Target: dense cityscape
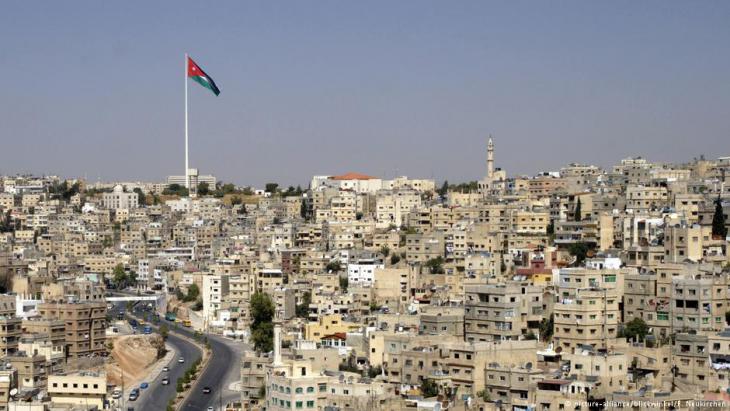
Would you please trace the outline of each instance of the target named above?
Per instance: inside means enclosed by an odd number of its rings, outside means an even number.
[[[496,139],[482,146],[484,177],[460,184],[406,177],[387,179],[355,173],[313,176],[308,187],[242,187],[190,169],[187,176],[169,176],[166,182],[97,182],[52,176],[7,175],[0,178],[1,347],[6,366],[0,370],[0,410],[290,410],[581,410],[609,408],[726,409],[730,374],[730,263],[728,251],[730,157],[696,158],[680,164],[659,163],[640,157],[623,159],[610,168],[574,163],[530,176],[512,175],[497,166]]]

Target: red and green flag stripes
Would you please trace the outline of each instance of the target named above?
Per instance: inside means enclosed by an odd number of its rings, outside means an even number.
[[[204,87],[210,90],[217,96],[220,94],[220,91],[211,77],[204,72],[189,56],[188,58],[188,66],[187,75],[195,81]]]

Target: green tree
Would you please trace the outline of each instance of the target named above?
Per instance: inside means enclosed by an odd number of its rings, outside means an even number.
[[[163,339],[167,339],[168,335],[169,335],[169,329],[167,325],[166,324],[162,324],[159,328],[159,332]]]
[[[715,210],[713,215],[712,226],[712,236],[715,237],[725,238],[727,235],[727,228],[725,225],[725,218],[721,201],[719,195],[715,202]]]
[[[180,184],[174,183],[169,185],[163,190],[163,195],[175,195],[179,196],[184,197],[189,195],[188,189]]]
[[[430,259],[424,264],[429,270],[429,274],[441,274],[445,273],[443,266],[444,261],[442,257],[438,255],[438,257]]]
[[[636,317],[624,325],[623,334],[626,338],[632,340],[636,337],[642,342],[649,331],[649,327],[643,319]]]
[[[380,252],[386,257],[388,257],[390,251],[389,247],[384,245],[383,247],[382,245]]]
[[[265,191],[273,194],[277,192],[278,188],[278,183],[266,183],[265,186]]]
[[[273,344],[273,327],[272,320],[274,315],[275,307],[271,298],[268,294],[261,292],[257,292],[251,297],[250,304],[250,313],[252,318],[251,329],[251,336],[256,350],[263,352],[271,351]]]
[[[574,221],[579,222],[580,222],[582,218],[581,201],[580,197],[578,197],[575,208],[574,213]]]
[[[325,269],[329,272],[338,273],[341,269],[341,264],[339,260],[333,260],[326,265]]]
[[[302,297],[302,302],[296,306],[295,312],[297,317],[302,318],[307,318],[309,313],[309,306],[311,303],[311,291],[305,291]]]
[[[420,388],[422,393],[425,398],[433,397],[438,395],[439,391],[437,383],[431,379],[425,379],[422,383]]]
[[[554,330],[554,317],[552,313],[548,319],[543,318],[540,323],[539,328],[540,336],[543,341],[549,341],[553,334]]]
[[[197,300],[200,294],[200,292],[199,288],[197,284],[193,284],[188,287],[188,290],[187,294],[184,299],[185,302],[188,302]]]
[[[390,260],[391,265],[396,265],[402,259],[396,254],[392,254]]]
[[[445,198],[448,192],[449,186],[449,184],[447,180],[445,180],[440,189],[437,190],[437,194],[438,193],[440,197]]]
[[[200,182],[197,187],[197,194],[202,196],[206,196],[210,194],[210,190],[209,185],[207,182]]]
[[[340,288],[341,292],[346,293],[348,289],[349,285],[349,281],[348,277],[340,277],[339,280]]]
[[[117,289],[118,288],[124,288],[127,284],[128,279],[123,265],[120,263],[115,266],[113,270],[113,281]]]
[[[578,243],[573,243],[568,246],[568,250],[570,254],[576,257],[575,265],[577,266],[581,265],[586,258],[590,249],[587,243],[583,242],[576,242]]]
[[[138,198],[138,203],[141,205],[145,205],[146,203],[146,197],[143,191],[138,187],[137,187],[133,189],[133,192],[137,194]]]

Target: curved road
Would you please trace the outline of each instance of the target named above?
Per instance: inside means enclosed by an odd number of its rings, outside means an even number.
[[[240,398],[240,393],[228,389],[229,383],[240,380],[240,354],[236,349],[236,342],[212,335],[207,335],[211,347],[212,353],[206,370],[193,386],[193,390],[181,408],[184,411],[195,411],[206,410],[209,406],[217,410],[222,408],[226,403]],[[185,328],[175,328],[171,326],[171,335],[173,331],[193,338],[193,331]],[[209,394],[203,394],[202,389],[207,386],[213,391]]]
[[[194,381],[191,393],[182,405],[181,410],[186,411],[203,411],[211,407],[215,410],[222,409],[226,403],[240,400],[240,392],[228,389],[231,383],[240,381],[240,364],[241,354],[244,347],[243,343],[217,336],[208,334],[212,352],[208,365],[201,377]],[[180,326],[161,317],[160,324],[167,323],[169,329],[168,340],[172,346],[182,354],[186,361],[182,364],[177,363],[177,356],[170,365],[170,384],[165,386],[160,383],[164,372],[154,381],[149,381],[150,387],[142,392],[136,404],[127,402],[127,407],[132,406],[141,411],[164,410],[169,400],[175,395],[177,378],[182,376],[191,362],[200,357],[202,353],[197,347],[186,340],[175,335],[179,334],[194,339],[194,331]],[[212,392],[208,394],[202,394],[203,387],[210,387]],[[135,304],[134,310],[137,315],[141,314],[139,307]]]
[[[138,402],[141,407],[135,407],[135,410],[144,411],[156,411],[165,410],[169,400],[176,395],[176,383],[177,379],[182,377],[192,362],[201,357],[201,352],[198,347],[184,339],[183,339],[169,332],[167,342],[174,347],[176,354],[168,365],[169,373],[161,372],[159,376],[153,381],[148,381],[150,387],[143,391]],[[166,374],[171,382],[167,385],[162,385],[161,381]],[[182,357],[186,360],[183,364],[178,362],[178,357]]]

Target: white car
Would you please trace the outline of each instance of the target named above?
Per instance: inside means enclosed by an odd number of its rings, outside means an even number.
[[[181,356],[178,360],[179,363],[184,363],[185,361],[186,360],[182,357]]]

